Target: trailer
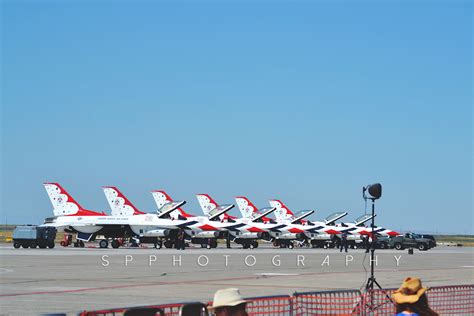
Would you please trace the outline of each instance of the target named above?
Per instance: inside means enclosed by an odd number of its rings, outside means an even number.
[[[38,247],[43,249],[48,247],[53,249],[55,245],[55,240],[57,231],[55,227],[46,227],[29,225],[27,226],[17,226],[13,233],[13,246],[17,249],[21,247],[26,248],[34,248]]]

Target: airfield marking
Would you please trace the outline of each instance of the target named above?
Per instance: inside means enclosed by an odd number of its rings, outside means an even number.
[[[33,295],[56,294],[74,293],[83,292],[102,290],[116,289],[125,288],[144,287],[153,286],[170,285],[179,284],[198,284],[207,282],[218,281],[250,280],[253,279],[257,280],[262,276],[253,276],[249,277],[244,277],[226,278],[210,280],[209,279],[201,280],[187,280],[172,282],[162,282],[148,283],[120,285],[89,288],[70,290],[42,291],[21,293],[0,294],[0,297],[5,297],[20,296]],[[363,271],[338,271],[336,272],[322,272],[304,273],[300,274],[301,276],[310,275],[320,275],[337,274],[341,274],[366,273]],[[462,268],[442,268],[438,269],[419,269],[393,270],[394,272],[419,271],[434,271],[457,270]],[[279,277],[277,276],[266,276],[269,277]]]
[[[0,268],[0,274],[6,273],[10,273],[15,271],[13,270],[4,268]]]
[[[293,276],[298,275],[300,274],[292,273],[272,273],[268,272],[270,273],[255,273],[255,275],[268,276]]]
[[[250,284],[246,283],[246,284],[230,283],[226,283],[204,282],[206,281],[198,283],[198,284],[202,285],[223,286],[230,287],[228,286],[232,286],[239,287],[240,286],[248,288],[275,288],[275,285],[255,284]],[[336,287],[326,287],[316,286],[318,287],[312,286],[304,286],[298,285],[298,288],[311,289],[316,290],[314,289],[327,290],[346,290],[346,288]],[[296,287],[293,285],[278,285],[278,288],[284,288],[293,289]]]

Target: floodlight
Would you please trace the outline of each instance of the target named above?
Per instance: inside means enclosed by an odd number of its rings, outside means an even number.
[[[382,193],[382,186],[380,183],[376,183],[374,184],[368,185],[364,187],[363,188],[363,195],[364,199],[369,199],[373,200],[378,199],[381,197]]]

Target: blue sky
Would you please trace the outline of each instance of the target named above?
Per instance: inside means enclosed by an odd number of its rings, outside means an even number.
[[[246,195],[259,207],[267,206],[269,198],[281,198],[291,210],[316,209],[315,220],[335,211],[349,211],[348,221],[365,212],[360,187],[373,182],[383,183],[383,197],[377,202],[378,224],[398,230],[474,233],[472,187],[472,6],[468,1],[359,3],[329,2],[243,1],[121,2],[113,5],[108,1],[32,2],[2,1],[2,64],[1,223],[39,223],[53,211],[41,182],[59,181],[85,208],[110,212],[100,186],[117,185],[141,210],[155,210],[150,189],[164,189],[176,199],[188,200],[187,211],[200,214],[194,193],[209,193],[220,203],[233,202],[233,196]]]

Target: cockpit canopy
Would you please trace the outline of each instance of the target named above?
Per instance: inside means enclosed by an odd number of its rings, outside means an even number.
[[[311,215],[316,211],[312,210],[303,210],[301,211],[300,211],[296,214],[294,216],[292,220],[292,223],[295,224],[313,224],[308,220],[306,220],[304,219]]]
[[[331,214],[325,218],[325,223],[333,225],[337,220],[347,215],[349,213],[345,212],[336,212]]]
[[[223,211],[231,205],[227,204],[225,205],[220,205],[217,207],[213,209],[209,212],[209,217],[215,216],[216,215]]]
[[[259,222],[264,222],[275,223],[275,221],[267,216],[274,212],[276,208],[274,207],[266,207],[259,209],[258,212],[253,214],[252,217],[252,221]]]
[[[169,218],[171,213],[172,212],[180,207],[186,203],[185,201],[173,201],[165,203],[159,210],[158,215],[161,218]]]
[[[356,226],[363,226],[363,224],[372,218],[372,215],[370,214],[364,214],[355,219],[354,222]]]

